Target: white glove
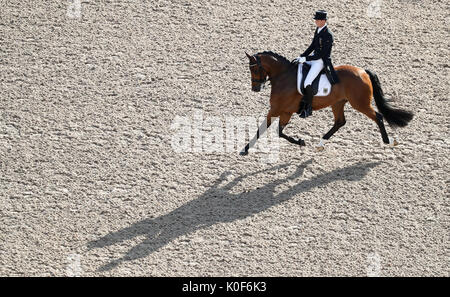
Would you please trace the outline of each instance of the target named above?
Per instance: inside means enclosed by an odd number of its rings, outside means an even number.
[[[296,61],[300,63],[302,63],[306,62],[306,57],[299,57],[295,59],[297,60]]]

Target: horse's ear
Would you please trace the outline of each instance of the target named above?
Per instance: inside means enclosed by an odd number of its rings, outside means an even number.
[[[249,59],[250,61],[252,58],[246,51],[245,53],[246,55]]]

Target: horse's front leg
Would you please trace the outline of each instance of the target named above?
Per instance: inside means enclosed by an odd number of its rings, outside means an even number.
[[[249,149],[253,147],[256,143],[256,142],[263,133],[270,127],[271,123],[271,118],[275,116],[275,113],[271,110],[270,110],[266,118],[266,121],[261,124],[258,129],[255,136],[253,137],[245,147],[239,154],[243,156],[248,155],[248,153]]]
[[[283,133],[283,129],[285,128],[289,121],[292,115],[292,113],[284,113],[280,115],[279,133],[279,137],[283,138],[289,141],[290,143],[297,144],[301,146],[305,146],[305,144],[304,140],[300,139],[300,138],[297,140]]]

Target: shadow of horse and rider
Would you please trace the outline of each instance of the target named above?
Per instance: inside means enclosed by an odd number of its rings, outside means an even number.
[[[144,240],[130,249],[122,258],[115,259],[99,268],[99,271],[107,271],[112,269],[123,262],[143,258],[158,250],[177,238],[208,227],[218,223],[227,223],[242,219],[257,214],[282,203],[301,193],[309,191],[315,187],[324,186],[336,181],[358,181],[363,179],[371,169],[377,166],[381,162],[362,162],[329,172],[323,173],[301,182],[279,193],[274,193],[277,187],[287,182],[301,177],[306,169],[313,161],[309,160],[300,165],[290,176],[275,180],[251,191],[237,194],[231,193],[232,188],[248,177],[262,173],[267,174],[275,174],[278,170],[288,167],[289,164],[280,165],[236,177],[221,187],[220,185],[225,182],[230,172],[224,172],[212,185],[208,190],[195,199],[168,213],[159,217],[146,219],[135,223],[130,226],[107,235],[97,240],[88,243],[88,249],[107,247],[140,236],[145,236]]]

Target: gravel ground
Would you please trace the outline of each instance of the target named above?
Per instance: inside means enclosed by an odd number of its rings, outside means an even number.
[[[178,1],[82,1],[79,11],[71,1],[1,1],[0,20],[0,237],[0,275],[5,276],[187,276],[449,276],[449,101],[449,3],[444,1],[383,0],[379,10],[369,1],[320,1],[320,5],[309,1]],[[387,96],[394,99],[393,105],[415,112],[415,118],[406,128],[386,130],[401,143],[395,148],[383,145],[377,126],[370,119],[346,106],[347,123],[330,141],[323,153],[314,151],[319,139],[334,123],[330,107],[304,120],[294,116],[285,133],[306,139],[306,148],[280,142],[278,159],[267,163],[259,151],[242,158],[236,153],[181,152],[173,145],[174,123],[181,118],[191,120],[202,111],[203,118],[250,117],[255,119],[268,111],[269,88],[260,93],[252,93],[246,55],[270,49],[292,60],[307,48],[314,30],[313,11],[324,8],[330,13],[329,26],[335,37],[332,57],[335,65],[350,64],[375,71]]]

